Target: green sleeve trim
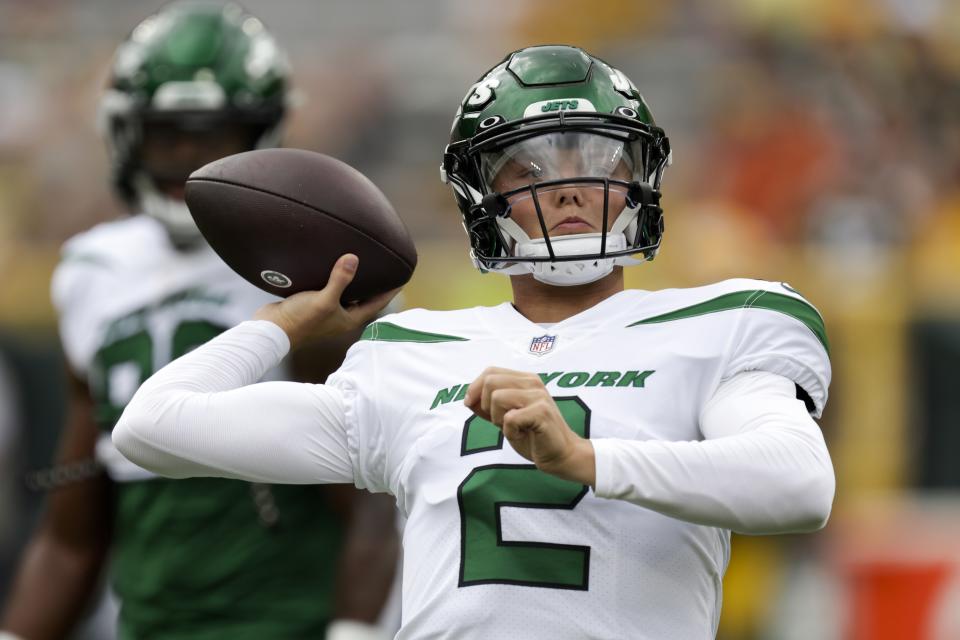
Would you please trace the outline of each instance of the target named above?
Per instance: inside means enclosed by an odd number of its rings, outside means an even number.
[[[758,308],[778,312],[792,317],[800,321],[811,330],[829,354],[829,345],[825,328],[822,318],[815,308],[805,301],[794,297],[764,290],[754,290],[731,293],[694,305],[632,323],[628,326],[634,326],[659,323],[693,317],[735,309]]]
[[[360,340],[382,341],[389,342],[405,342],[428,343],[467,341],[468,339],[455,336],[418,331],[406,328],[387,322],[375,322],[367,326],[361,336]]]

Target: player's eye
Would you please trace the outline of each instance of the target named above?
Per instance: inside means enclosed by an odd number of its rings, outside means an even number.
[[[544,173],[541,167],[540,167],[534,163],[530,163],[520,167],[518,177],[530,179],[541,179]]]

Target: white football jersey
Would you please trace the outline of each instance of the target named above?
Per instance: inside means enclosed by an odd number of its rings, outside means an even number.
[[[70,239],[63,247],[62,258],[52,280],[52,298],[59,315],[60,336],[67,359],[75,373],[88,382],[95,400],[97,419],[105,433],[97,444],[97,456],[115,481],[142,480],[153,475],[125,460],[113,446],[108,432],[139,385],[166,363],[250,317],[259,306],[277,299],[240,278],[205,244],[191,251],[176,251],[161,224],[151,217],[140,215],[101,224]]]
[[[345,400],[348,443],[357,486],[395,495],[407,523],[404,533],[403,626],[398,638],[508,638],[702,639],[715,637],[721,606],[722,578],[729,558],[729,531],[680,521],[624,501],[597,498],[588,487],[543,474],[506,444],[497,428],[472,414],[462,403],[468,384],[489,365],[539,373],[572,428],[589,439],[701,441],[700,413],[721,382],[742,371],[765,370],[791,379],[805,392],[812,414],[819,416],[827,400],[830,371],[826,338],[819,313],[794,291],[782,284],[750,280],[732,280],[700,288],[656,291],[624,291],[575,316],[545,328],[526,319],[510,305],[442,312],[415,310],[388,316],[371,325],[327,384],[340,388]]]

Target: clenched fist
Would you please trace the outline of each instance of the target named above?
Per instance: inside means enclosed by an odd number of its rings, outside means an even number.
[[[497,426],[511,445],[520,455],[534,463],[540,470],[561,478],[593,486],[595,482],[595,460],[593,447],[589,441],[576,434],[565,421],[558,407],[538,375],[530,373],[489,366],[470,385],[465,398],[465,405],[476,414]]]

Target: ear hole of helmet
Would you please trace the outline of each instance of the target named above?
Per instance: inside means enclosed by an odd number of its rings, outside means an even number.
[[[495,220],[490,218],[481,218],[469,225],[467,229],[475,254],[479,256],[498,257],[504,253],[503,249],[506,245],[505,239]]]

